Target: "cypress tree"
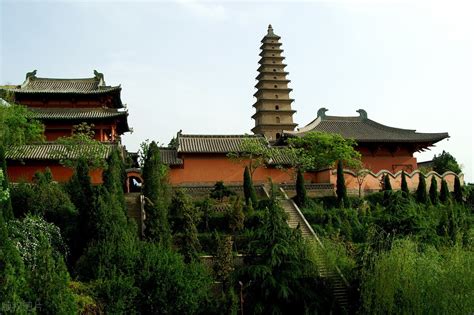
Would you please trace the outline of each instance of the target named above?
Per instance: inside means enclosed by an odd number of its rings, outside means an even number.
[[[383,184],[383,190],[386,191],[392,191],[392,188],[389,176],[388,174],[385,174]]]
[[[409,196],[409,190],[406,179],[406,175],[404,171],[402,171],[401,184],[401,190],[405,196]]]
[[[258,202],[256,192],[254,187],[252,181],[248,167],[246,166],[244,171],[243,178],[243,185],[245,200],[246,205],[249,205],[250,201],[255,206]]]
[[[109,157],[107,161],[108,165],[107,169],[103,173],[103,184],[107,191],[113,195],[120,203],[126,215],[127,211],[124,193],[123,188],[126,176],[124,164],[120,156],[118,149],[114,149]]]
[[[425,177],[420,171],[419,176],[419,182],[416,193],[416,198],[419,203],[427,203],[428,200],[426,188],[426,182]]]
[[[454,198],[456,202],[461,203],[463,202],[462,188],[461,185],[460,180],[458,176],[455,177],[454,186]]]
[[[296,197],[295,201],[296,203],[299,207],[303,207],[306,203],[307,199],[307,194],[304,182],[304,178],[303,173],[300,168],[298,168],[296,182]]]
[[[436,206],[439,202],[439,197],[437,183],[435,176],[432,176],[431,181],[429,192],[430,199],[432,204]]]
[[[149,146],[143,169],[144,184],[143,189],[143,193],[146,198],[145,210],[147,214],[147,220],[145,234],[148,239],[159,243],[165,247],[169,247],[171,240],[171,234],[168,219],[168,208],[170,204],[170,189],[167,180],[167,171],[166,167],[161,161],[159,148],[154,141]]]
[[[0,185],[3,190],[7,190],[9,187],[7,171],[7,167],[5,157],[5,153],[4,148],[1,144],[0,147],[0,168],[3,172],[3,180],[0,181]],[[6,201],[1,204],[0,203],[0,208],[3,212],[3,216],[5,221],[8,221],[14,218],[12,205],[11,200],[9,197]]]
[[[445,179],[442,179],[441,186],[440,197],[440,201],[444,203],[445,203],[450,200],[450,196],[449,189],[447,183]]]
[[[343,164],[341,160],[339,160],[337,166],[337,177],[336,190],[337,198],[340,204],[342,204],[347,198],[347,193],[344,176],[343,169]]]

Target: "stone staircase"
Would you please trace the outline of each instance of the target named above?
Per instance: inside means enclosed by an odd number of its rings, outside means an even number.
[[[292,228],[299,228],[304,238],[315,244],[316,254],[316,262],[318,265],[320,276],[328,279],[331,286],[332,292],[342,311],[344,312],[348,312],[349,301],[348,294],[348,283],[340,271],[337,266],[331,266],[328,260],[324,246],[298,207],[293,200],[289,198],[284,190],[280,188],[281,195],[278,199],[281,206],[288,215],[287,223]]]
[[[143,237],[144,227],[145,214],[143,206],[143,196],[139,193],[126,193],[125,198],[127,209],[127,213],[129,218],[135,220],[138,228],[138,234],[141,238],[142,235]]]

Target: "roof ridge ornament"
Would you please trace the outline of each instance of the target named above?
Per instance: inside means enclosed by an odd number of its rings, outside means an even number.
[[[275,35],[273,31],[272,25],[270,24],[269,24],[267,32],[267,35]]]
[[[323,107],[319,109],[317,113],[317,117],[325,118],[326,116],[325,112],[329,110]]]
[[[33,79],[37,77],[36,76],[37,70],[33,70],[35,71],[29,72],[26,73],[26,77],[25,80],[28,81],[29,79]]]
[[[364,120],[369,118],[368,117],[368,116],[367,112],[363,109],[358,109],[360,110],[355,111],[359,113],[359,117]]]
[[[105,86],[106,85],[105,82],[103,73],[99,73],[97,70],[93,70],[93,74],[94,72],[95,79],[99,80],[99,84],[97,85],[101,86]]]

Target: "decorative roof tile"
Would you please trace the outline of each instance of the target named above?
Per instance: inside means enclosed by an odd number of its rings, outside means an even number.
[[[117,109],[101,108],[29,108],[32,117],[36,119],[49,120],[63,120],[68,119],[72,120],[81,119],[97,119],[112,118],[124,116],[128,116],[128,111],[118,111]]]
[[[268,143],[264,137],[257,135],[188,135],[178,134],[178,147],[177,152],[182,153],[219,153],[240,152],[243,140],[246,139],[251,139],[266,146]]]
[[[285,135],[296,136],[303,136],[308,132],[315,131],[333,133],[338,134],[347,139],[353,139],[360,143],[373,142],[413,143],[434,143],[449,137],[448,133],[420,133],[415,130],[396,128],[384,125],[369,119],[365,110],[358,110],[359,116],[354,117],[326,116],[327,109],[321,108],[318,112],[318,117],[306,126],[296,131],[285,131]]]
[[[94,152],[99,152],[96,150],[101,150],[102,157],[105,159],[110,155],[113,149],[117,147],[117,145],[111,144],[104,144],[101,146],[82,146],[68,147],[67,145],[52,143],[42,143],[40,144],[35,144],[12,146],[7,149],[5,154],[5,158],[11,160],[58,160],[64,158],[73,159],[78,157],[81,155]]]

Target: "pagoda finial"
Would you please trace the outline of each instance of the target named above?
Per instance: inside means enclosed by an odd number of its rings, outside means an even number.
[[[269,24],[267,34],[270,35],[274,35],[272,26],[273,25]]]

